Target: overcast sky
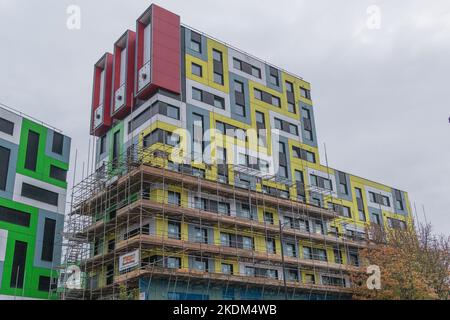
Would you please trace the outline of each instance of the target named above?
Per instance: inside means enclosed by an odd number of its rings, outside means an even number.
[[[303,77],[311,83],[322,163],[325,161],[323,143],[326,143],[330,166],[407,191],[422,217],[422,204],[428,218],[439,232],[450,234],[450,123],[450,4],[449,0],[368,1],[362,0],[330,1],[269,1],[161,0],[156,3],[180,15],[182,22]],[[88,152],[93,65],[105,51],[112,51],[113,44],[127,28],[134,30],[136,19],[152,2],[141,0],[39,0],[0,0],[0,101],[61,129],[72,138],[72,170],[75,150],[79,150],[78,173]],[[81,10],[81,30],[70,30],[66,27],[68,5],[78,5]],[[377,5],[381,14],[379,29],[374,27],[374,11],[366,12],[371,5]]]

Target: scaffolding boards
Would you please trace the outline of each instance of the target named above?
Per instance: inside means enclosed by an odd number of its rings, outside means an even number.
[[[300,242],[309,247],[321,247],[327,250],[332,246],[345,253],[351,248],[359,248],[367,246],[367,239],[352,239],[344,235],[330,234],[325,226],[339,216],[330,209],[314,206],[277,192],[265,192],[250,186],[245,187],[223,181],[207,179],[205,172],[186,164],[168,166],[170,148],[139,148],[132,145],[116,162],[105,162],[73,188],[71,209],[66,222],[64,260],[58,290],[62,299],[141,299],[140,281],[144,279],[149,282],[148,287],[156,278],[168,281],[166,299],[176,283],[200,283],[207,286],[254,288],[279,292],[282,297],[286,289],[292,298],[299,292],[345,295],[349,293],[348,273],[358,268],[352,266],[321,259],[306,259],[300,255]],[[239,165],[229,165],[228,171],[253,177],[262,185],[267,182],[283,186],[285,191],[294,187],[290,180],[265,174],[257,170]],[[261,220],[261,214],[272,210],[280,217],[291,217],[295,223],[287,226],[284,220],[278,223]],[[138,251],[138,256],[132,268],[122,269],[123,256]],[[279,247],[283,238],[283,249],[287,240],[295,244],[295,253],[289,251],[281,257]],[[236,269],[228,275],[217,267],[219,261],[224,261]],[[213,237],[206,233],[198,239],[191,237],[191,230],[214,230]],[[341,283],[323,283],[317,276],[348,280]],[[275,247],[273,252],[268,252],[267,245],[260,239],[274,239]],[[225,233],[235,238],[231,246],[224,245]],[[307,192],[330,192],[311,186],[304,186]],[[321,233],[312,231],[312,224],[316,222],[324,227]],[[191,261],[205,263],[202,268],[193,269]],[[178,233],[168,229],[170,224],[181,227]],[[169,192],[181,194],[178,199],[169,199]],[[253,238],[253,244],[244,243],[242,237]],[[238,203],[249,209],[244,210],[236,208]],[[263,276],[259,270],[266,270]],[[282,278],[287,279],[285,287]]]

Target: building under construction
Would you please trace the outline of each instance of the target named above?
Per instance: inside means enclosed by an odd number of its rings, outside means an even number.
[[[115,44],[113,54],[107,53],[95,64],[91,124],[91,134],[96,137],[95,171],[73,188],[71,211],[67,217],[65,258],[59,291],[63,299],[342,299],[351,298],[349,273],[358,268],[360,261],[358,251],[370,241],[369,226],[374,225],[380,228],[405,228],[411,217],[409,200],[405,192],[333,169],[320,163],[310,84],[301,78],[180,23],[180,17],[153,4],[137,19],[136,31],[127,30]]]

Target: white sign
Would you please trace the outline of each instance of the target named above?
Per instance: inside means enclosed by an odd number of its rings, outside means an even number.
[[[130,253],[128,253],[119,257],[119,271],[121,271],[132,268],[139,265],[140,257],[139,250],[137,250]]]

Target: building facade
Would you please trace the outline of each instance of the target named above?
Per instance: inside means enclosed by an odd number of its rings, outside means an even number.
[[[58,277],[57,268],[61,263],[62,240],[67,186],[66,178],[69,164],[70,148],[71,139],[56,130],[7,109],[0,107],[0,299],[52,299],[58,296],[50,289],[55,286]]]
[[[65,290],[65,298],[106,299],[118,298],[149,299],[329,299],[350,298],[349,273],[360,265],[358,250],[372,240],[371,229],[406,228],[412,214],[407,193],[324,165],[320,162],[310,82],[180,23],[180,16],[153,5],[137,19],[135,31],[128,30],[115,44],[113,53],[107,53],[95,64],[91,127],[91,134],[96,136],[96,172],[75,189],[72,228],[71,257],[66,263],[76,265],[81,271],[79,287]]]

